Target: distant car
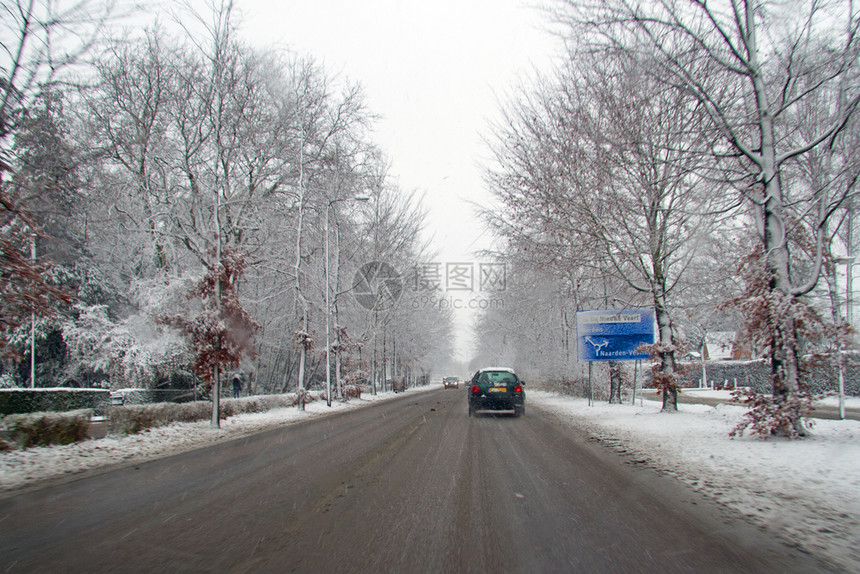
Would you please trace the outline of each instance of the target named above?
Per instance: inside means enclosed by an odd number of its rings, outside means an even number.
[[[512,410],[515,416],[523,416],[525,411],[525,393],[523,387],[524,383],[516,374],[513,369],[500,367],[482,369],[476,372],[471,381],[468,397],[469,416],[480,410]]]
[[[443,386],[445,389],[452,388],[459,388],[459,379],[456,377],[444,377],[443,380]]]

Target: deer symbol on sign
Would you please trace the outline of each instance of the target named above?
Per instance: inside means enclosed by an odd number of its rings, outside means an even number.
[[[594,347],[596,357],[599,357],[601,350],[605,347],[609,345],[609,341],[605,339],[597,341],[586,335],[585,340]]]

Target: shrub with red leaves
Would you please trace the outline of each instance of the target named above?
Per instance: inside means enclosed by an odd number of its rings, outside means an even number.
[[[304,388],[299,387],[296,392],[296,405],[300,410],[304,411],[307,404],[317,400],[315,396],[311,392]],[[322,397],[322,400],[325,400],[325,397]]]
[[[651,345],[643,345],[638,348],[638,352],[649,353],[649,358],[652,362],[652,370],[651,387],[657,389],[657,394],[663,396],[663,411],[677,411],[677,395],[680,391],[679,376],[674,357],[679,348],[675,345],[658,341]]]
[[[189,299],[199,299],[203,309],[195,316],[161,316],[158,321],[178,329],[189,339],[191,349],[195,356],[194,370],[204,381],[212,381],[216,364],[222,371],[237,367],[244,354],[252,358],[256,356],[253,338],[259,326],[241,305],[235,286],[244,273],[245,263],[240,253],[226,248],[222,254],[220,263],[213,266],[189,294]],[[220,287],[220,298],[215,295]]]
[[[737,436],[742,436],[747,429],[765,439],[775,436],[791,438],[801,438],[806,436],[805,427],[794,422],[804,418],[808,427],[812,427],[813,423],[808,418],[812,410],[813,396],[806,392],[789,394],[781,400],[776,400],[771,396],[757,393],[751,389],[739,389],[732,392],[733,400],[750,407],[741,420],[729,434],[733,438]]]
[[[298,348],[304,348],[305,351],[310,351],[314,348],[315,344],[315,340],[311,334],[303,330],[299,330],[294,332],[292,338],[293,344]]]
[[[749,406],[750,410],[730,435],[739,437],[747,427],[762,437],[775,436],[800,438],[806,435],[803,418],[808,416],[812,409],[813,397],[802,377],[823,357],[821,350],[844,348],[851,338],[852,328],[846,323],[837,325],[823,317],[803,298],[773,288],[773,274],[768,268],[763,249],[759,244],[741,263],[740,272],[746,284],[743,293],[731,302],[745,317],[744,340],[760,350],[761,354],[770,364],[773,389],[772,396],[749,392],[737,394],[736,400]]]
[[[360,399],[362,393],[362,389],[360,385],[356,384],[347,384],[343,386],[343,397],[344,401],[348,401],[353,398]]]

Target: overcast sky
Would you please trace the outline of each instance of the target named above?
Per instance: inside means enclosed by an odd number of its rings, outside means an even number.
[[[403,190],[418,190],[431,213],[427,232],[432,233],[439,262],[477,262],[474,251],[492,246],[470,203],[490,204],[482,180],[482,166],[487,153],[480,136],[486,135],[489,122],[517,80],[531,74],[535,68],[546,69],[558,44],[545,30],[545,17],[533,7],[535,0],[235,0],[241,15],[240,33],[255,45],[289,48],[298,53],[311,55],[323,63],[327,71],[363,85],[370,110],[379,116],[374,139],[391,160],[391,172]],[[470,313],[459,312],[457,322],[462,326],[468,324]]]
[[[555,43],[542,29],[543,17],[524,0],[435,0],[431,1],[379,0],[236,0],[242,15],[242,31],[257,44],[285,46],[323,61],[329,73],[336,73],[363,84],[371,111],[381,116],[374,138],[392,161],[392,172],[403,189],[424,191],[442,258],[470,256],[470,246],[487,247],[475,235],[476,222],[466,200],[485,201],[479,164],[486,154],[480,140],[489,119],[516,78],[547,62]]]

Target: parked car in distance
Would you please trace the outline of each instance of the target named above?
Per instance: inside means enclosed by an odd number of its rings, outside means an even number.
[[[523,387],[524,383],[516,374],[513,369],[503,367],[484,368],[476,372],[471,381],[468,397],[469,416],[480,410],[512,410],[515,416],[523,416],[524,412],[525,393]]]
[[[452,388],[459,388],[459,379],[456,377],[443,377],[443,386],[445,389]]]

